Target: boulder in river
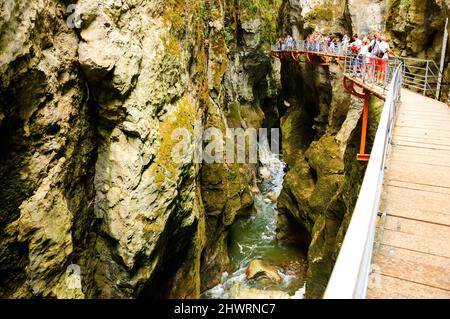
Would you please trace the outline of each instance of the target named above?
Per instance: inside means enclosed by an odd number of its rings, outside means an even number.
[[[276,267],[265,262],[261,260],[255,260],[251,262],[250,263],[246,271],[246,273],[247,279],[266,278],[276,283],[281,283],[282,279]]]
[[[277,202],[279,195],[275,192],[271,192],[267,194],[266,197],[271,201],[275,203]]]

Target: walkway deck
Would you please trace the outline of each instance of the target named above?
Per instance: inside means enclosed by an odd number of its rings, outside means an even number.
[[[372,94],[381,99],[384,100],[386,99],[386,95],[388,91],[388,90],[380,86],[375,84],[371,84],[366,81],[363,81],[361,78],[353,76],[352,75],[348,73],[344,73],[344,76],[352,81],[358,86],[360,87],[359,91],[367,90]]]
[[[450,298],[450,108],[445,104],[406,90],[402,90],[402,101],[395,126],[388,168],[385,178],[381,212],[387,212],[384,221],[378,232],[377,244],[374,253],[374,263],[367,298]]]

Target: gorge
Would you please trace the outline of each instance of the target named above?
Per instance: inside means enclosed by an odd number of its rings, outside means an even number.
[[[349,95],[343,87],[339,65],[319,66],[281,62],[270,57],[270,46],[287,33],[302,39],[313,31],[347,34],[380,30],[389,35],[391,44],[398,55],[439,60],[442,36],[450,1],[436,0],[179,0],[7,0],[0,2],[0,238],[0,298],[218,298],[242,296],[243,292],[265,296],[322,298],[356,201],[366,166],[356,160],[361,128],[362,101]],[[170,155],[176,142],[171,135],[176,128],[186,128],[195,136],[195,123],[201,123],[203,129],[215,128],[225,134],[227,128],[281,128],[281,161],[266,151],[269,161],[256,164],[173,162]],[[260,258],[275,261],[282,283],[277,285],[265,279],[248,284],[245,273],[249,263]],[[371,102],[369,144],[373,141],[382,104],[374,98]],[[80,269],[80,283],[72,286],[73,269]],[[447,59],[443,73],[450,78]]]

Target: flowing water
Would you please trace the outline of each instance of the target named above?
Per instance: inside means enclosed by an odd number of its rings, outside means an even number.
[[[259,184],[260,193],[255,196],[256,215],[249,217],[240,217],[233,225],[230,232],[229,250],[234,272],[230,273],[224,273],[220,284],[203,294],[203,298],[224,299],[233,298],[231,291],[237,285],[241,288],[255,288],[261,290],[273,290],[286,292],[293,298],[303,298],[306,267],[306,258],[304,252],[297,247],[278,241],[276,237],[277,217],[277,206],[267,197],[278,196],[282,189],[285,165],[279,158],[268,151],[268,147],[263,147],[265,156],[261,159],[262,165],[259,175],[270,175],[270,177]],[[255,259],[264,260],[276,266],[282,279],[282,283],[270,283],[246,279],[246,271],[248,264]]]

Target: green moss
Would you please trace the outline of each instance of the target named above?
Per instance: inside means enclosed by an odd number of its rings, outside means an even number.
[[[309,12],[307,14],[305,18],[307,21],[315,20],[332,21],[333,18],[336,10],[335,6],[331,3],[326,3],[315,7]]]
[[[166,37],[162,37],[161,39],[163,42],[164,47],[166,52],[171,55],[175,57],[181,57],[182,53],[181,47],[179,42],[178,39],[173,36],[169,36],[168,38]]]
[[[162,177],[166,178],[175,179],[177,172],[178,165],[172,158],[172,152],[173,148],[179,141],[172,139],[172,133],[179,128],[184,128],[193,134],[193,124],[197,118],[197,111],[195,105],[192,104],[187,96],[186,96],[180,100],[175,107],[174,113],[163,122],[160,127],[160,145],[155,163],[151,166],[151,175],[159,174],[156,177],[156,182],[162,182]]]
[[[164,183],[165,179],[165,175],[161,172],[159,172],[156,177],[155,180],[155,181],[157,184],[161,184]]]
[[[228,67],[227,46],[224,37],[219,35],[219,36],[213,38],[211,44],[212,57],[214,55],[214,60],[211,65],[211,69],[213,74],[213,83],[212,83],[214,87],[218,87],[222,82],[223,77]]]
[[[186,21],[185,17],[190,13],[186,10],[191,7],[187,5],[187,0],[165,0],[165,10],[163,16],[163,20],[166,25],[171,25],[172,33],[176,34],[180,32],[184,29]],[[191,2],[196,2],[195,0]]]

